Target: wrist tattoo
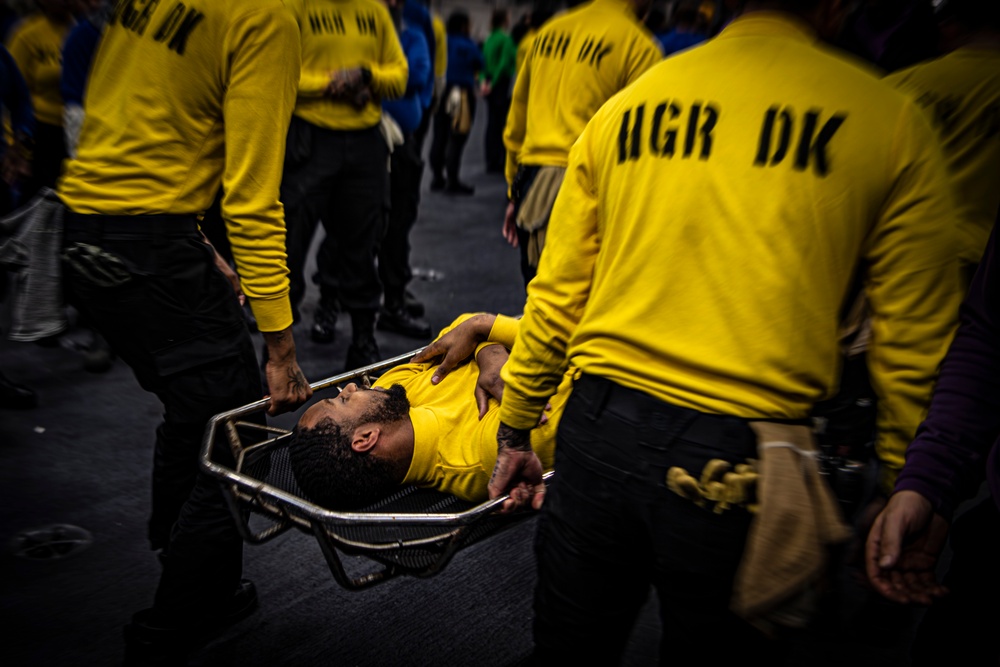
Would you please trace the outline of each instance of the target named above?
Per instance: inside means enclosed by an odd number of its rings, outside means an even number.
[[[308,382],[301,370],[297,367],[289,367],[287,370],[287,387],[290,394],[295,394],[303,392],[308,386]]]
[[[497,434],[498,450],[531,451],[530,430],[516,429],[501,422]]]

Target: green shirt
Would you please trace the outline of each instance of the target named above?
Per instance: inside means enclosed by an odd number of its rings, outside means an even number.
[[[511,79],[516,75],[516,61],[517,47],[512,38],[502,30],[498,29],[493,31],[484,44],[485,72],[486,80],[492,83],[505,76]]]

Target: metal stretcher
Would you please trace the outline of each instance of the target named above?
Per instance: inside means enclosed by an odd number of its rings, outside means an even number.
[[[500,507],[507,496],[476,505],[440,492],[411,486],[401,487],[398,491],[361,511],[345,512],[330,511],[305,499],[293,476],[288,453],[291,431],[266,425],[261,417],[269,403],[265,399],[213,417],[206,428],[201,457],[201,468],[219,481],[226,502],[246,543],[263,544],[293,527],[315,536],[336,581],[347,589],[360,590],[402,574],[425,577],[440,573],[457,551],[525,517],[531,513],[499,514]],[[386,370],[410,359],[416,351],[311,384],[315,394],[349,381],[368,382]],[[359,575],[346,571],[343,556],[361,556],[369,570]],[[233,453],[235,468],[214,459],[213,452],[226,443]]]

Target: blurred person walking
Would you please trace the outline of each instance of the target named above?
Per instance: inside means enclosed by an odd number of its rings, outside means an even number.
[[[35,119],[29,91],[16,63],[6,49],[0,44],[0,101],[4,115],[9,118],[13,137],[2,136],[6,128],[0,123],[0,167],[0,217],[6,216],[14,208],[14,198],[12,190],[17,189],[30,173],[30,153],[33,142]],[[27,409],[37,407],[38,396],[31,388],[13,381],[0,372],[0,408],[11,409]],[[7,291],[7,274],[0,267],[0,300]]]
[[[434,131],[430,153],[430,161],[433,177],[430,187],[432,191],[445,191],[449,194],[462,195],[474,195],[474,187],[460,181],[460,174],[462,155],[475,118],[477,77],[484,67],[484,60],[479,48],[470,37],[471,26],[469,16],[464,10],[455,10],[449,17],[447,23],[447,70],[445,91],[434,119]]]
[[[68,300],[97,327],[147,391],[155,393],[164,405],[164,419],[156,431],[149,540],[163,567],[152,608],[137,612],[126,629],[126,665],[179,664],[200,644],[257,608],[256,588],[242,577],[242,541],[216,482],[197,472],[205,423],[213,415],[260,399],[263,393],[253,344],[243,319],[238,297],[249,300],[268,349],[266,375],[272,415],[296,408],[312,394],[296,360],[283,247],[284,221],[278,194],[286,132],[300,75],[300,41],[295,19],[280,0],[212,0],[184,4],[120,2],[110,17],[91,71],[77,157],[69,162],[57,193],[66,207],[63,260]],[[198,220],[222,186],[222,209],[240,277],[230,271],[199,232]],[[219,446],[213,456],[233,464],[228,445]]]
[[[503,173],[505,164],[505,151],[503,141],[504,128],[510,103],[511,86],[516,72],[517,46],[507,31],[509,26],[510,14],[507,9],[498,9],[493,12],[491,23],[492,30],[483,47],[484,65],[484,90],[487,103],[487,124],[485,134],[485,149],[486,169],[487,173]]]
[[[958,250],[966,286],[970,283],[994,224],[996,212],[1000,204],[1000,191],[997,187],[997,176],[1000,172],[1000,3],[975,0],[949,0],[939,7],[939,18],[952,48],[946,55],[891,74],[886,81],[912,97],[927,113],[940,139],[955,189],[956,215],[960,245]]]
[[[346,368],[358,368],[380,360],[373,329],[383,293],[375,262],[378,248],[385,231],[385,213],[388,172],[388,149],[379,129],[382,99],[396,99],[405,93],[408,69],[406,59],[387,7],[377,0],[305,0],[302,27],[302,71],[295,110],[288,132],[288,144],[280,195],[287,211],[288,231],[287,246],[293,308],[297,310],[305,293],[304,267],[317,224],[321,219],[330,243],[326,244],[329,257],[319,263],[321,295],[309,334],[316,343],[333,342],[338,313],[342,306],[351,314],[352,336],[345,363]]]
[[[54,188],[62,170],[64,160],[68,156],[63,128],[63,104],[60,88],[63,43],[76,22],[71,10],[74,4],[71,0],[36,0],[41,12],[26,18],[14,30],[9,42],[9,50],[22,73],[30,91],[37,120],[35,132],[31,176],[23,185],[21,200],[26,202],[42,187]]]
[[[505,174],[508,185],[508,202],[503,229],[504,237],[521,252],[521,270],[526,286],[534,276],[544,244],[548,219],[567,164],[570,149],[596,111],[617,92],[635,81],[662,58],[659,46],[640,22],[649,7],[648,0],[595,0],[546,22],[538,31],[519,71],[504,134],[506,150]]]
[[[383,102],[383,112],[397,124],[402,135],[402,143],[395,146],[390,159],[390,202],[386,232],[379,249],[378,268],[384,291],[383,305],[379,313],[377,329],[391,331],[414,338],[429,339],[432,333],[431,327],[412,312],[412,306],[407,306],[406,287],[412,277],[409,236],[418,215],[422,169],[422,162],[416,145],[415,134],[420,128],[425,110],[423,101],[434,86],[434,76],[430,53],[423,31],[407,24],[400,0],[387,0],[408,63],[409,71],[406,92],[402,98]]]
[[[505,387],[491,497],[511,492],[510,505],[544,505],[536,542],[535,649],[538,661],[617,662],[651,584],[657,588],[663,627],[660,663],[718,662],[775,660],[783,645],[768,642],[760,627],[780,636],[809,621],[809,606],[829,545],[849,536],[819,471],[807,418],[814,403],[835,390],[838,366],[838,321],[858,265],[873,312],[871,375],[881,403],[878,443],[880,488],[889,490],[928,402],[935,374],[949,342],[961,297],[954,234],[954,208],[943,158],[922,111],[871,72],[820,43],[836,34],[844,15],[840,0],[748,1],[744,14],[707,44],[667,59],[599,109],[575,144],[551,218],[550,238],[528,295],[522,326],[502,376]],[[529,437],[567,366],[576,370],[576,380],[559,428],[553,485],[546,492]],[[713,493],[715,480],[735,492],[749,459],[758,461],[757,497]]]

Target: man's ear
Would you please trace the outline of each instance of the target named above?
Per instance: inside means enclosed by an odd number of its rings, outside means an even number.
[[[356,428],[352,436],[352,450],[359,453],[368,452],[376,446],[380,438],[381,430],[379,427],[373,424],[366,424]]]

